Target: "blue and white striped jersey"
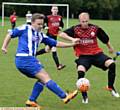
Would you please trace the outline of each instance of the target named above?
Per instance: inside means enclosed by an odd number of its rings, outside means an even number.
[[[35,56],[36,54],[37,48],[38,50],[38,45],[41,43],[43,43],[52,47],[52,46],[56,46],[57,42],[53,39],[50,38],[41,32],[39,32],[33,29],[31,25],[23,25],[21,26],[16,28],[10,32],[11,38],[19,37],[18,38],[18,43],[17,54],[20,53],[24,53],[29,55],[30,56]]]

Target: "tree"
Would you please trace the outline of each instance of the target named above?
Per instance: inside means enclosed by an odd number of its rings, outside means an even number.
[[[116,7],[118,7],[118,0],[102,0],[102,3],[101,0],[98,0],[99,11],[101,14],[105,14],[106,17],[108,17],[108,19],[113,19],[113,12]],[[103,11],[100,11],[101,10]]]

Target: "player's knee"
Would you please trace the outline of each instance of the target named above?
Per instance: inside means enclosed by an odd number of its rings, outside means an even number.
[[[109,59],[105,61],[105,66],[108,67],[113,63],[115,62],[111,59]]]
[[[108,67],[110,72],[114,74],[116,69],[116,64],[114,62],[110,64],[109,67]]]
[[[45,52],[48,53],[50,52],[50,47],[46,46],[45,48]]]
[[[57,51],[56,47],[52,47],[51,50],[52,52],[56,52]]]
[[[81,65],[77,65],[79,66],[77,67],[78,71],[81,71],[86,72],[86,70],[85,66]]]
[[[78,71],[78,79],[83,78],[84,78],[85,74],[85,72],[83,71]]]

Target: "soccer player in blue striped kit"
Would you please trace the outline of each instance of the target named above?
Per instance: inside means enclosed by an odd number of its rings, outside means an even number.
[[[75,45],[78,44],[79,40],[80,39],[68,38],[68,39],[72,41],[71,43],[59,42],[52,39],[48,37],[44,34],[41,31],[44,21],[44,15],[38,13],[34,13],[32,17],[32,24],[30,25],[23,25],[19,27],[16,28],[6,35],[6,36],[3,43],[2,48],[1,48],[3,53],[6,54],[8,45],[12,37],[13,38],[18,37],[18,46],[15,59],[15,64],[18,70],[25,75],[31,78],[36,78],[37,80],[35,84],[34,85],[31,96],[29,98],[26,102],[26,105],[32,107],[40,107],[36,101],[39,95],[43,90],[44,85],[45,86],[51,91],[55,94],[61,99],[62,99],[64,103],[67,103],[77,95],[77,90],[74,91],[68,94],[61,89],[50,77],[46,71],[45,71],[43,66],[36,58],[36,52],[39,44],[43,43],[48,45],[52,47],[52,46],[63,47],[70,47]]]

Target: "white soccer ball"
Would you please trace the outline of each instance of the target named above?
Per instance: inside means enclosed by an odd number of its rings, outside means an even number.
[[[77,80],[76,85],[78,90],[80,90],[82,92],[87,92],[88,91],[90,87],[90,83],[88,79],[86,78],[79,78],[81,79]]]

